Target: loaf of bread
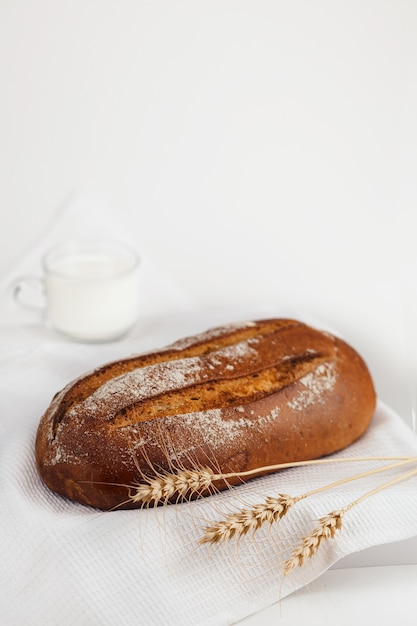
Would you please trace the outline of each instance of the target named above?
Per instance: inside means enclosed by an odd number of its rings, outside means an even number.
[[[203,466],[218,474],[242,472],[275,464],[319,458],[344,448],[359,438],[366,431],[375,410],[376,396],[371,376],[363,360],[354,349],[337,337],[292,319],[269,319],[223,326],[179,341],[164,349],[107,364],[73,381],[57,394],[41,419],[36,438],[36,462],[41,479],[52,491],[84,504],[103,509],[141,507],[143,502],[131,497],[132,489],[141,482],[179,470],[194,470]],[[215,488],[222,489],[243,479],[218,480]]]

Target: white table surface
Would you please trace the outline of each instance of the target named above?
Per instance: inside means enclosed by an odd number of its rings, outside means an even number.
[[[200,310],[227,311],[302,311],[339,330],[363,355],[372,372],[380,397],[412,426],[410,390],[417,379],[417,335],[412,312],[417,310],[417,279],[404,288],[399,276],[404,267],[417,264],[415,216],[417,204],[417,34],[417,5],[412,2],[273,2],[269,1],[157,2],[77,0],[67,3],[3,0],[0,6],[0,79],[0,166],[1,188],[0,272],[5,273],[48,228],[55,215],[74,193],[87,193],[118,209],[139,245]],[[338,564],[307,590],[301,591],[242,623],[254,625],[281,624],[363,623],[372,614],[373,624],[416,624],[417,542],[401,546],[386,546]]]

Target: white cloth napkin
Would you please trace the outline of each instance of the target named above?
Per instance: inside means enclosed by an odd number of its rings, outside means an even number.
[[[206,524],[221,519],[224,514],[283,492],[295,496],[350,475],[382,466],[382,462],[353,462],[291,469],[250,482],[231,491],[196,502],[134,511],[100,512],[56,496],[43,486],[35,470],[34,443],[38,422],[55,392],[76,376],[104,362],[162,345],[226,320],[196,311],[191,302],[144,258],[148,282],[155,288],[146,291],[143,313],[133,334],[118,343],[92,346],[68,342],[36,322],[4,316],[0,330],[0,585],[0,623],[15,626],[70,626],[159,625],[219,626],[233,623],[277,601],[316,578],[339,559],[369,547],[417,537],[417,477],[404,481],[363,501],[346,514],[342,528],[334,538],[323,543],[313,559],[284,578],[282,566],[302,537],[311,530],[318,518],[353,501],[384,482],[400,475],[398,469],[339,486],[299,502],[280,522],[248,538],[215,547],[198,544]],[[379,403],[372,425],[362,439],[336,456],[345,457],[417,455],[417,442],[408,427],[390,409]],[[31,267],[31,259],[52,240],[48,237],[16,268],[15,275]],[[1,286],[7,289],[11,276]]]

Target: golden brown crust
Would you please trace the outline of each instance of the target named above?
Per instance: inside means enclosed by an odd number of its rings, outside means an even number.
[[[162,350],[107,364],[67,385],[53,400],[40,422],[36,443],[36,457],[39,474],[49,489],[74,500],[103,509],[141,507],[128,499],[129,486],[156,472],[207,466],[216,472],[239,472],[273,464],[318,458],[348,446],[365,432],[373,416],[376,400],[372,379],[362,358],[349,346],[338,338],[293,320],[275,319],[223,326],[180,341]]]

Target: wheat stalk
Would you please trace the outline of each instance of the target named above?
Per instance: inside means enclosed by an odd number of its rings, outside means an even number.
[[[215,481],[226,481],[232,478],[247,478],[284,469],[310,465],[333,463],[341,463],[365,461],[375,461],[396,460],[408,462],[417,461],[417,457],[380,456],[382,457],[368,457],[330,458],[284,463],[260,467],[250,470],[239,472],[215,473],[208,467],[195,468],[191,470],[187,469],[179,469],[175,472],[167,472],[144,478],[144,482],[134,485],[129,485],[129,500],[135,503],[152,504],[156,506],[161,502],[166,503],[175,499],[179,501],[191,496],[199,496],[211,489]]]
[[[245,536],[250,532],[254,533],[265,524],[272,525],[280,520],[299,501],[315,494],[334,488],[343,484],[408,464],[417,462],[417,457],[383,456],[377,457],[330,458],[279,464],[262,467],[243,472],[215,473],[208,467],[190,469],[180,469],[176,472],[167,472],[144,478],[144,482],[130,487],[129,499],[135,503],[152,504],[156,506],[160,503],[166,503],[174,498],[181,500],[194,495],[201,495],[211,490],[215,481],[239,477],[244,478],[287,468],[328,463],[396,460],[398,462],[347,477],[294,497],[286,494],[280,494],[276,497],[269,496],[262,502],[228,515],[222,520],[206,527],[205,531],[199,543],[217,544]],[[323,541],[334,538],[337,531],[341,529],[344,516],[347,512],[367,498],[417,474],[416,468],[382,484],[341,508],[319,518],[317,527],[302,538],[300,545],[294,549],[290,557],[283,563],[283,576],[288,576],[294,569],[301,566],[315,555]]]
[[[342,521],[345,514],[355,506],[359,504],[369,497],[378,493],[388,488],[417,474],[417,469],[415,469],[391,480],[366,493],[350,503],[343,508],[332,512],[318,520],[318,526],[309,534],[303,537],[300,546],[293,551],[291,557],[285,561],[283,568],[284,576],[287,576],[291,571],[297,567],[301,567],[307,559],[311,559],[319,548],[323,540],[334,538],[336,531],[342,529]]]

